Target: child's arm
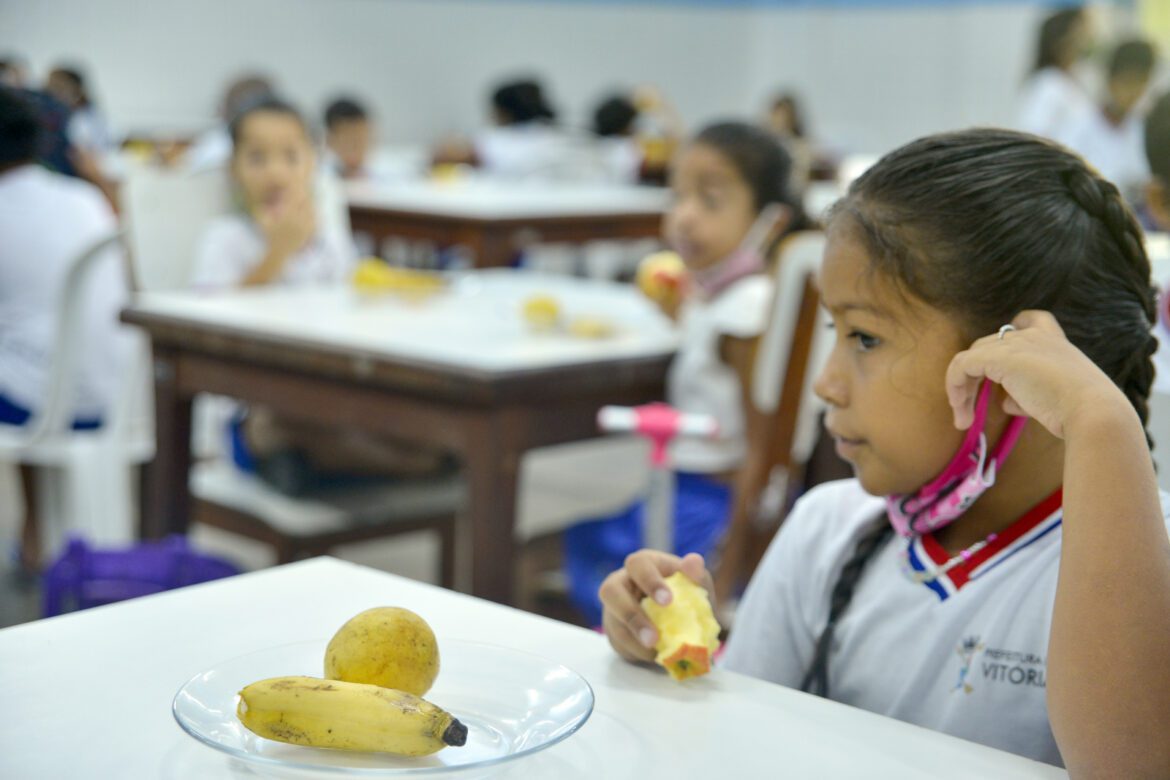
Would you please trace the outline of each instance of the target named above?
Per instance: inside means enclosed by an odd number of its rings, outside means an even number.
[[[1054,318],[1049,313],[1032,311],[1015,318],[1017,331],[982,339],[953,360],[946,380],[958,427],[969,427],[976,384],[983,376],[1003,386],[1010,398],[1004,409],[1031,416],[1064,441],[1064,516],[1061,561],[1049,646],[1047,694],[1051,724],[1065,762],[1073,777],[1170,778],[1170,544],[1159,503],[1154,472],[1141,423],[1128,400],[1100,369],[1068,341]]]
[[[258,212],[255,217],[267,240],[267,250],[261,261],[241,280],[241,286],[256,286],[269,284],[280,276],[289,259],[307,243],[316,231],[316,218],[312,198],[306,197],[290,204],[281,204]]]

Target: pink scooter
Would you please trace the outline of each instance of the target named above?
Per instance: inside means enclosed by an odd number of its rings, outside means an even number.
[[[710,415],[682,413],[665,403],[654,403],[636,407],[605,406],[598,412],[599,427],[606,432],[636,432],[652,442],[650,484],[646,500],[643,543],[644,547],[674,553],[674,512],[675,478],[669,465],[668,448],[671,441],[679,435],[713,438],[718,434],[717,421]]]

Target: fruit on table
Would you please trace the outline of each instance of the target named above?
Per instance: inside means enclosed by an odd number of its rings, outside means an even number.
[[[662,251],[647,256],[639,264],[636,276],[636,283],[643,294],[655,301],[661,301],[681,297],[688,278],[686,265],[676,252]]]
[[[240,691],[237,715],[245,727],[261,737],[302,746],[359,751],[376,751],[408,756],[430,755],[448,746],[461,746],[466,743],[467,727],[440,707],[411,694],[378,686],[297,676],[273,678],[252,683]]]
[[[640,604],[658,630],[659,639],[655,647],[657,663],[665,668],[676,681],[705,674],[710,671],[712,658],[718,647],[719,625],[714,617],[707,591],[693,582],[681,572],[676,572],[664,580],[673,595],[670,604],[662,606],[647,596]]]
[[[327,646],[324,667],[325,678],[381,686],[421,696],[429,690],[439,672],[440,658],[435,635],[424,619],[409,610],[396,607],[379,607],[364,611],[347,621],[336,633]]]
[[[551,330],[559,324],[561,316],[560,307],[557,299],[549,295],[533,295],[524,301],[522,311],[524,319],[532,328],[539,330]]]
[[[568,332],[573,336],[585,339],[603,339],[613,336],[616,330],[613,324],[607,319],[599,317],[581,316],[572,320],[568,327]]]
[[[359,263],[352,276],[352,284],[359,290],[365,292],[392,292],[407,295],[425,295],[441,291],[446,286],[443,277],[435,273],[394,267],[377,258],[367,258]]]

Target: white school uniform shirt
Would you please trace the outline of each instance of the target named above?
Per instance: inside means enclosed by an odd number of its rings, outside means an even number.
[[[1024,85],[1020,98],[1017,125],[1020,130],[1064,143],[1073,124],[1081,115],[1094,109],[1093,102],[1088,93],[1073,76],[1055,67],[1047,67],[1033,74]]]
[[[217,217],[205,228],[197,246],[191,286],[202,289],[217,289],[237,287],[262,260],[267,250],[267,240],[258,225],[249,216],[237,213]],[[294,285],[343,281],[352,269],[356,256],[352,242],[338,234],[320,233],[287,260],[277,283]]]
[[[743,407],[744,392],[738,375],[733,368],[722,361],[720,351],[721,337],[752,338],[760,336],[766,326],[774,289],[772,278],[764,274],[756,274],[739,279],[709,302],[693,296],[685,301],[679,315],[680,347],[668,371],[667,386],[668,403],[683,412],[712,415],[718,423],[719,435],[713,439],[686,437],[676,440],[671,451],[673,467],[678,470],[705,473],[723,472],[738,467],[746,454],[745,411]]]
[[[1127,201],[1134,203],[1141,199],[1143,188],[1151,176],[1144,148],[1144,121],[1137,111],[1131,111],[1118,126],[1110,122],[1100,108],[1095,107],[1090,111],[1082,112],[1073,120],[1063,140],[1068,147],[1082,156],[1105,178],[1117,186]]]
[[[39,408],[48,393],[49,370],[59,301],[69,269],[84,249],[117,230],[116,219],[103,195],[90,183],[50,172],[36,165],[25,165],[0,174],[0,394],[32,412]],[[79,351],[74,416],[81,418],[103,417],[114,397],[127,355],[125,337],[117,319],[128,298],[128,284],[123,252],[114,246],[95,262],[86,280],[82,318],[82,347]]]
[[[893,535],[866,565],[850,604],[838,623],[828,665],[829,693],[834,700],[1051,764],[1062,763],[1047,715],[1046,692],[1048,644],[1061,550],[1061,500],[1059,491],[1029,511],[971,559],[929,583],[915,583],[903,568],[937,568],[950,557],[930,535],[910,541]],[[856,479],[820,484],[799,501],[774,540],[745,593],[723,662],[725,668],[798,689],[811,661],[815,644],[827,621],[830,594],[858,540],[885,512],[883,499],[866,494]],[[1164,514],[1170,497],[1161,495]]]

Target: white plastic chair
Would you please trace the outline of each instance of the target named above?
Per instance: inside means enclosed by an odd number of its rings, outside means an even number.
[[[97,544],[124,543],[134,539],[132,496],[129,467],[150,461],[154,453],[153,418],[146,391],[148,363],[144,341],[137,333],[129,333],[128,363],[122,373],[114,402],[97,430],[73,431],[73,395],[80,356],[85,292],[91,270],[108,251],[122,243],[121,231],[97,240],[78,256],[69,270],[57,312],[47,396],[44,403],[24,426],[0,425],[0,459],[38,467],[37,489],[42,558],[56,554],[67,533],[78,533]]]

